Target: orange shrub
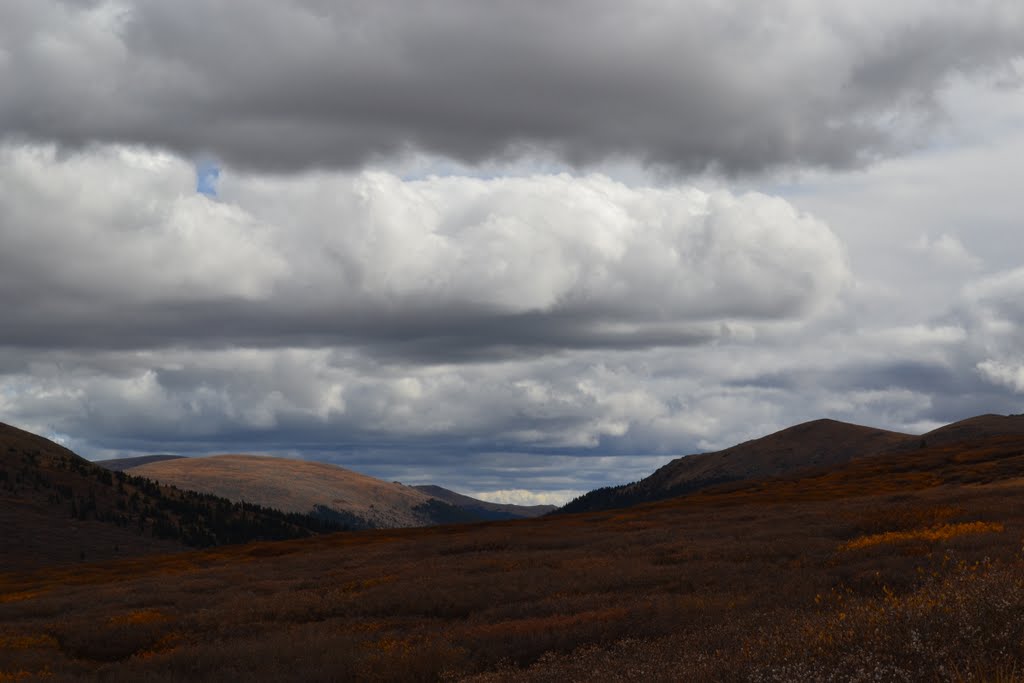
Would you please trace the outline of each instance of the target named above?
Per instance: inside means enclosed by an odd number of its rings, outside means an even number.
[[[937,542],[961,536],[988,533],[1000,533],[1004,531],[1004,524],[998,523],[976,521],[972,522],[949,524],[944,524],[929,528],[905,531],[892,531],[858,537],[839,546],[839,551],[849,551],[884,544],[892,544],[910,541],[916,541]]]

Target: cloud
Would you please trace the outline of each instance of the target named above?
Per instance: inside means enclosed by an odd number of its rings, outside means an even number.
[[[0,148],[0,290],[8,322],[0,332],[0,414],[21,426],[58,437],[92,457],[125,453],[254,451],[323,459],[407,483],[441,482],[471,491],[577,491],[607,483],[609,476],[639,478],[671,456],[701,449],[700,438],[731,422],[714,416],[728,401],[756,401],[719,396],[688,377],[708,361],[700,349],[748,344],[777,324],[799,324],[839,312],[849,273],[842,245],[822,222],[773,197],[678,185],[629,186],[600,175],[551,174],[485,179],[457,176],[406,180],[385,171],[318,171],[286,176],[223,168],[216,200],[195,192],[195,167],[190,160],[137,147],[96,146],[68,155],[51,146],[11,145]],[[680,349],[691,356],[680,371]]]
[[[179,158],[135,148],[103,147],[65,157],[52,147],[0,147],[0,299],[19,302],[0,335],[0,344],[57,348],[136,349],[176,346],[357,346],[396,356],[452,359],[514,354],[517,349],[626,348],[692,345],[743,333],[744,325],[780,319],[799,319],[833,305],[848,276],[842,246],[827,226],[778,199],[758,194],[707,193],[685,185],[662,188],[629,187],[603,176],[548,175],[489,179],[438,177],[406,181],[385,172],[316,172],[293,176],[253,175],[228,169],[220,179],[217,202],[194,192],[193,165]]]
[[[993,273],[972,282],[965,288],[965,296],[973,310],[990,317],[990,322],[995,326],[1004,325],[1019,328],[1024,322],[1024,266]]]
[[[0,7],[0,88],[0,129],[6,136],[77,147],[93,142],[137,143],[171,149],[189,158],[211,153],[234,167],[273,169],[358,166],[372,160],[416,150],[472,163],[545,149],[578,166],[624,157],[685,171],[712,167],[735,173],[796,164],[846,168],[908,148],[943,117],[937,93],[957,74],[1004,73],[1010,60],[1024,54],[1024,10],[1014,0],[987,0],[979,4],[869,1],[821,3],[793,0],[768,4],[711,3],[529,2],[485,7],[468,0],[445,0],[420,6],[354,1],[338,2],[253,0],[244,7],[200,0],[117,0],[83,3],[17,0]]]
[[[1008,363],[989,359],[978,363],[977,368],[984,378],[992,383],[1008,387],[1018,394],[1024,392],[1024,365]]]
[[[194,193],[193,169],[173,156],[123,148],[62,157],[51,147],[0,147],[0,238],[5,246],[0,256],[0,299],[20,302],[16,316],[20,324],[29,323],[18,314],[75,327],[95,315],[97,324],[106,324],[102,317],[121,317],[129,309],[186,301],[196,304],[218,300],[253,300],[268,296],[274,280],[285,275],[284,263],[269,247],[267,229],[241,210]]]
[[[981,358],[974,364],[978,374],[987,382],[998,387],[1004,387],[1018,394],[1024,391],[1024,365],[1021,358],[1021,349],[1024,342],[1024,306],[1021,302],[1024,297],[1024,269],[1019,267],[995,272],[975,280],[965,287],[964,296],[959,313],[977,332],[976,354]]]
[[[825,223],[776,198],[680,185],[630,186],[603,176],[536,175],[487,179],[458,176],[405,180],[391,173],[320,171],[285,176],[225,168],[217,201],[195,193],[194,163],[174,155],[125,146],[99,146],[71,155],[46,146],[6,146],[0,155],[0,291],[9,323],[0,332],[0,419],[58,437],[90,457],[130,453],[255,451],[331,461],[390,480],[441,484],[469,492],[582,490],[643,477],[672,456],[723,447],[820,416],[915,432],[979,412],[1017,412],[1013,386],[982,371],[1019,365],[1021,280],[1018,269],[935,269],[928,259],[906,260],[900,275],[909,281],[936,272],[949,279],[913,288],[875,277],[865,288],[845,245]]]
[[[573,490],[561,490],[537,492],[520,489],[504,490],[474,492],[472,496],[482,500],[496,503],[522,505],[563,505],[570,500],[581,495],[587,491]]]
[[[951,268],[970,270],[977,269],[981,264],[981,260],[969,252],[957,238],[947,234],[943,234],[935,238],[931,238],[921,235],[913,245],[914,249],[926,255],[939,265]]]
[[[465,492],[582,490],[641,478],[674,456],[726,447],[810,418],[825,417],[920,433],[947,421],[982,412],[1007,412],[1013,388],[989,381],[974,368],[981,358],[973,347],[987,339],[984,329],[965,328],[966,339],[946,328],[881,330],[853,337],[839,330],[821,334],[814,323],[755,339],[736,338],[680,349],[586,350],[457,364],[379,359],[363,348],[192,348],[128,351],[0,349],[0,416],[28,429],[66,437],[69,446],[92,457],[153,452],[200,453],[246,451],[330,461],[382,478],[413,484],[436,482]]]

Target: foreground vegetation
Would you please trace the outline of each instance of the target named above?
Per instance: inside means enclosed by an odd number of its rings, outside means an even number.
[[[796,478],[734,485],[644,507],[516,522],[340,534],[0,576],[0,680],[87,678],[130,681],[225,680],[716,681],[1014,681],[1024,670],[1024,514],[1019,503],[1024,489],[1024,439],[1006,437],[865,460]]]

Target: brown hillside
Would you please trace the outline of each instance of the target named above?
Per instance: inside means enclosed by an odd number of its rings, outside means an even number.
[[[645,478],[635,483],[593,491],[571,502],[562,509],[567,512],[608,509],[663,499],[692,492],[718,483],[785,475],[807,468],[835,466],[857,458],[891,450],[915,438],[910,435],[827,419],[821,419],[797,425],[763,437],[745,442],[721,451],[685,456],[672,461]]]
[[[697,480],[759,478],[780,475],[802,467],[829,466],[844,463],[854,458],[882,452],[906,441],[911,435],[826,419],[820,419],[791,427],[761,438],[748,441],[718,452],[688,456],[671,462],[657,471],[649,478],[650,486],[661,488],[671,488]]]
[[[263,456],[227,454],[213,456],[165,460],[133,468],[127,471],[179,487],[212,493],[235,501],[246,501],[291,512],[310,513],[318,506],[357,516],[376,528],[387,528],[421,526],[438,523],[431,515],[434,498],[411,487],[381,480],[326,463]]]
[[[987,414],[970,418],[950,424],[927,433],[919,437],[927,445],[941,445],[1005,435],[1024,435],[1024,415],[1007,415]]]

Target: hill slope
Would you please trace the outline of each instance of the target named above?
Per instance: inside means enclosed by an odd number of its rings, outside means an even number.
[[[162,487],[144,478],[107,470],[40,436],[0,423],[0,528],[4,529],[0,552],[0,571],[83,560],[101,559],[179,550],[189,546],[206,546],[263,539],[297,538],[337,527],[322,520],[235,504],[225,499]]]
[[[456,506],[475,514],[482,519],[495,520],[520,519],[538,517],[554,511],[558,507],[551,505],[539,505],[529,506],[494,503],[481,500],[452,491],[436,485],[418,485],[413,487],[429,496]]]
[[[0,424],[0,523],[4,539],[0,546],[0,571],[82,560],[102,559],[184,549],[185,545],[175,540],[157,538],[140,530],[137,518],[132,518],[130,524],[108,523],[102,518],[118,506],[112,495],[113,478],[110,472],[92,465],[69,450],[49,440],[6,424]]]
[[[127,471],[180,487],[207,492],[236,501],[245,501],[292,512],[317,514],[362,528],[387,528],[425,526],[433,524],[478,521],[480,517],[411,487],[381,480],[326,463],[252,455],[227,454],[213,456],[165,460],[136,467]]]
[[[620,486],[596,489],[570,502],[558,512],[577,512],[616,508],[678,496],[713,485],[742,480],[783,475],[808,467],[829,467],[847,462],[854,458],[884,452],[916,440],[910,435],[826,419],[820,419],[791,427],[761,438],[745,442],[721,451],[685,456],[672,461],[640,481]]]
[[[912,445],[920,446],[922,441],[926,446],[936,446],[1008,435],[1024,435],[1024,414],[1012,415],[984,414],[949,424],[922,435],[919,441],[913,441]]]

